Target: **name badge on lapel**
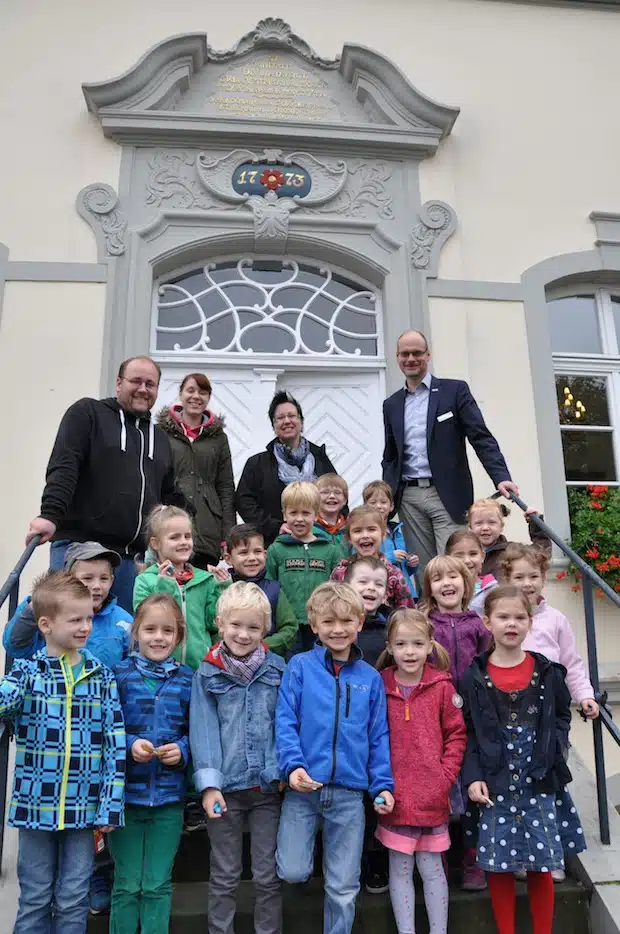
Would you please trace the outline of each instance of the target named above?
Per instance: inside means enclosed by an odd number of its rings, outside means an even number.
[[[437,417],[437,422],[442,422],[447,420],[451,418],[453,418],[453,414],[452,410],[442,414]]]

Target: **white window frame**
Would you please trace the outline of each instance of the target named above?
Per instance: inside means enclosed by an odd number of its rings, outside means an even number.
[[[561,431],[599,431],[612,434],[612,447],[615,465],[616,477],[620,476],[620,348],[614,322],[612,297],[620,300],[620,288],[603,288],[584,284],[575,286],[567,286],[555,289],[547,298],[548,302],[563,298],[594,295],[601,346],[601,354],[552,352],[554,373],[559,375],[576,376],[604,376],[607,380],[607,396],[610,422],[610,426],[560,426]],[[567,486],[580,487],[595,484],[601,485],[601,481],[566,481]],[[620,478],[615,481],[604,481],[605,486],[620,487]]]

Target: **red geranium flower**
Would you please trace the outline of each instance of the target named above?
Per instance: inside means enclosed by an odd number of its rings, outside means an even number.
[[[556,573],[556,580],[558,580],[558,581],[563,579],[567,577],[567,572],[565,571],[561,571]]]
[[[592,559],[596,559],[600,557],[600,553],[598,549],[594,548],[591,548],[585,552],[585,556],[588,558]]]
[[[280,171],[276,169],[266,169],[261,173],[260,182],[262,185],[270,190],[274,191],[285,183],[284,177]]]
[[[592,500],[590,504],[590,507],[594,509],[600,510],[604,507],[602,505],[599,501],[593,500]]]
[[[579,592],[580,590],[581,589],[579,584],[576,583],[572,585],[571,590],[574,592]]]
[[[607,561],[602,561],[604,562],[598,562],[596,565],[596,569],[601,572],[604,573],[608,572],[610,569],[609,565]]]

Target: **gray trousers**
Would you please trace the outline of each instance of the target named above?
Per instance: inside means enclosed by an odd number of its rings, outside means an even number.
[[[453,532],[462,527],[453,520],[445,508],[434,486],[424,487],[405,486],[398,511],[403,524],[408,550],[419,555],[420,559],[419,572],[421,576],[431,558],[444,553],[447,540]]]
[[[224,794],[228,810],[221,818],[208,821],[208,832],[211,846],[209,896],[208,902],[209,934],[233,934],[236,905],[236,891],[241,880],[244,819],[248,821],[251,844],[252,877],[255,889],[254,934],[281,934],[282,904],[281,884],[276,872],[275,854],[280,814],[281,801],[278,793],[266,794],[253,789]]]

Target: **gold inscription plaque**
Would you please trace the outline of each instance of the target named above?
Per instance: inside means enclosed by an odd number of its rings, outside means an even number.
[[[208,98],[208,102],[215,110],[216,115],[274,119],[296,119],[306,121],[330,121],[338,118],[338,111],[330,97],[325,81],[317,75],[307,72],[279,55],[270,55],[237,67],[218,78],[215,93]]]

